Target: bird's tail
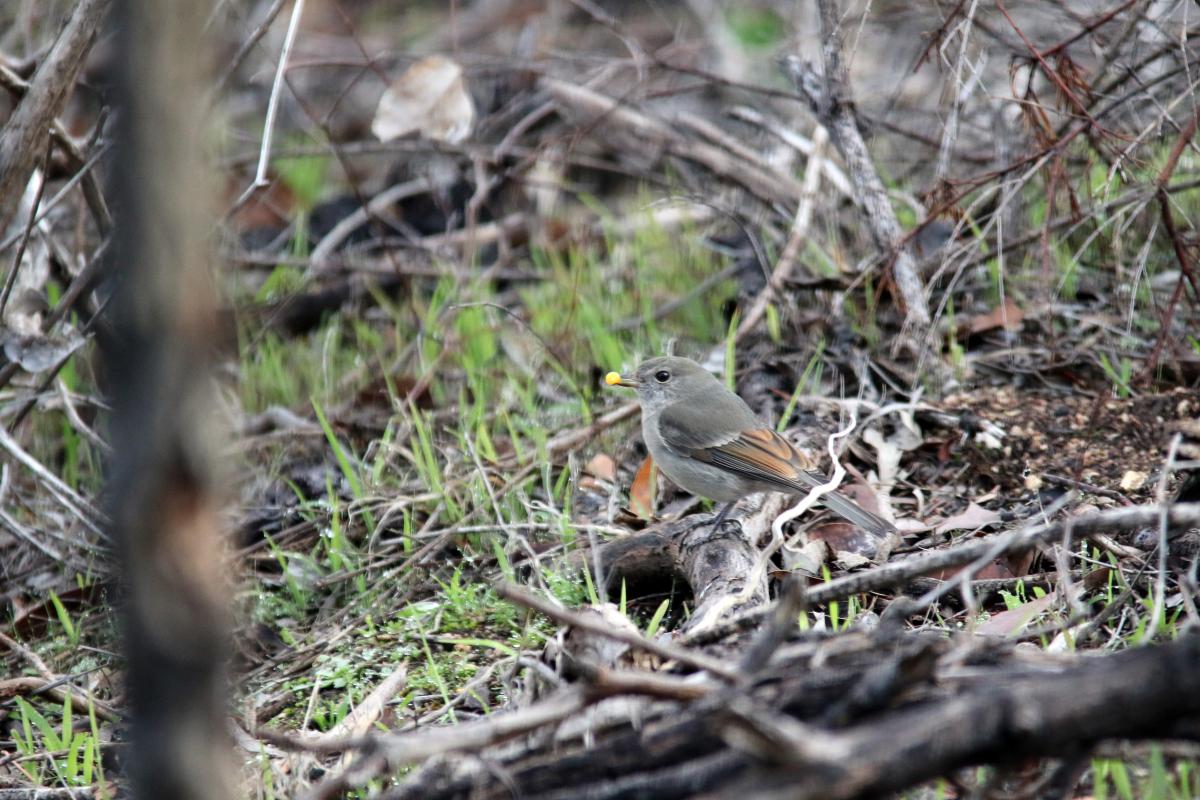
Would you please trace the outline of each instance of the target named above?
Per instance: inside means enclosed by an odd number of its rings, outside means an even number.
[[[848,521],[876,535],[885,536],[896,532],[896,528],[889,522],[863,508],[854,501],[835,491],[829,491],[821,496],[820,500],[827,508]],[[800,471],[800,477],[805,483],[813,487],[826,483],[828,479],[818,473]]]

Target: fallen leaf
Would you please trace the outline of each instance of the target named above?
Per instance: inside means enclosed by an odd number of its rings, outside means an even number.
[[[976,530],[985,526],[1000,522],[1000,517],[998,513],[992,510],[986,509],[972,501],[964,511],[947,518],[935,527],[935,531],[940,534],[955,530]]]
[[[972,580],[1009,580],[1027,575],[1035,554],[1032,550],[1027,552],[1006,556],[1002,556],[994,559],[976,571],[972,576]],[[927,577],[945,581],[952,579],[967,567],[955,566],[938,569],[926,574]]]
[[[613,459],[605,453],[598,453],[590,459],[585,467],[585,471],[591,475],[602,480],[609,481],[613,481],[616,475],[616,465]]]
[[[87,341],[84,337],[73,334],[62,336],[41,335],[37,336],[22,336],[0,329],[0,339],[3,351],[8,360],[15,362],[26,372],[34,374],[54,366],[80,348]]]
[[[1019,330],[1023,322],[1025,312],[1009,297],[1005,297],[1004,302],[998,307],[987,313],[973,317],[966,322],[960,334],[975,335],[1000,328],[1007,330]]]
[[[825,542],[834,553],[840,554],[846,552],[865,557],[869,559],[875,555],[880,541],[879,537],[849,522],[838,521],[821,524],[812,528],[807,532],[807,540]]]
[[[657,492],[657,470],[651,457],[647,456],[638,470],[630,490],[630,508],[639,518],[647,520],[653,519],[656,506]]]
[[[832,552],[828,544],[821,540],[811,540],[800,548],[793,548],[786,545],[781,548],[783,565],[786,571],[793,572],[800,572],[812,577],[818,576],[821,567],[830,560]]]
[[[865,556],[849,551],[838,551],[835,560],[838,566],[845,570],[849,570],[870,564],[872,560]]]
[[[1143,487],[1148,477],[1148,473],[1142,471],[1130,470],[1124,473],[1120,482],[1120,490],[1128,492],[1137,490]]]
[[[1027,602],[1015,608],[995,614],[975,628],[975,634],[1006,637],[1018,632],[1037,616],[1048,609],[1054,602],[1054,594],[1047,594],[1042,597]]]
[[[456,62],[443,56],[433,55],[422,59],[413,64],[393,82],[380,99],[371,128],[372,133],[382,141],[386,142],[415,132],[426,138],[453,144],[463,141],[470,133],[475,119],[475,108],[465,82],[462,69]]]
[[[568,628],[564,637],[563,652],[578,662],[612,668],[630,648],[628,644],[615,640],[611,637],[578,628]],[[582,607],[577,611],[581,616],[594,618],[596,622],[615,630],[628,633],[638,633],[638,627],[619,611],[617,606],[611,603]]]

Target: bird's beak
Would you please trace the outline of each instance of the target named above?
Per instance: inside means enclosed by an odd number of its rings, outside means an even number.
[[[630,388],[635,388],[641,383],[634,379],[622,377],[618,372],[609,372],[605,378],[606,384],[612,386],[620,386]]]

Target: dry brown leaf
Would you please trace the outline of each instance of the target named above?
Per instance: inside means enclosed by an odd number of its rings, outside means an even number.
[[[657,495],[657,475],[658,471],[654,464],[653,459],[648,455],[642,463],[637,472],[630,490],[630,509],[641,519],[650,520],[654,518]]]
[[[966,322],[963,332],[966,335],[975,335],[1000,328],[1008,330],[1019,330],[1023,322],[1025,312],[1009,297],[1005,297],[1004,302],[991,311],[987,313],[973,317]]]
[[[590,459],[585,467],[585,472],[599,479],[610,482],[614,480],[616,475],[616,465],[614,460],[606,454],[602,453],[598,453]]]
[[[475,118],[475,108],[464,79],[462,68],[451,59],[436,54],[417,61],[393,82],[380,99],[371,128],[372,133],[382,141],[386,142],[415,132],[426,138],[454,144],[462,141],[470,134]]]

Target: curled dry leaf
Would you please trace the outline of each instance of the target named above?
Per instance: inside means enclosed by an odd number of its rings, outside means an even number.
[[[835,561],[838,566],[844,570],[850,570],[871,564],[870,558],[854,552],[848,551],[840,551],[836,553]]]
[[[822,539],[808,541],[803,547],[799,548],[790,547],[785,544],[782,549],[783,564],[785,569],[792,572],[800,572],[811,577],[819,576],[821,566],[825,564],[832,559],[833,554],[828,543]]]
[[[433,55],[417,61],[398,77],[380,99],[371,128],[372,133],[382,141],[386,142],[415,132],[426,138],[453,144],[463,141],[470,133],[475,119],[475,107],[466,86],[462,69],[456,62],[443,56]]]
[[[640,519],[652,520],[655,512],[657,493],[657,470],[651,457],[647,456],[637,471],[635,478],[630,490],[630,508]]]
[[[629,645],[606,636],[575,628],[569,628],[564,638],[563,652],[574,660],[595,666],[614,667],[629,649]],[[638,633],[637,627],[611,603],[603,603],[599,605],[582,607],[578,612],[583,616],[598,617],[600,622],[613,629],[627,632]]]
[[[1123,475],[1119,485],[1121,490],[1127,492],[1137,491],[1145,485],[1149,476],[1147,472],[1135,470],[1128,470]]]

